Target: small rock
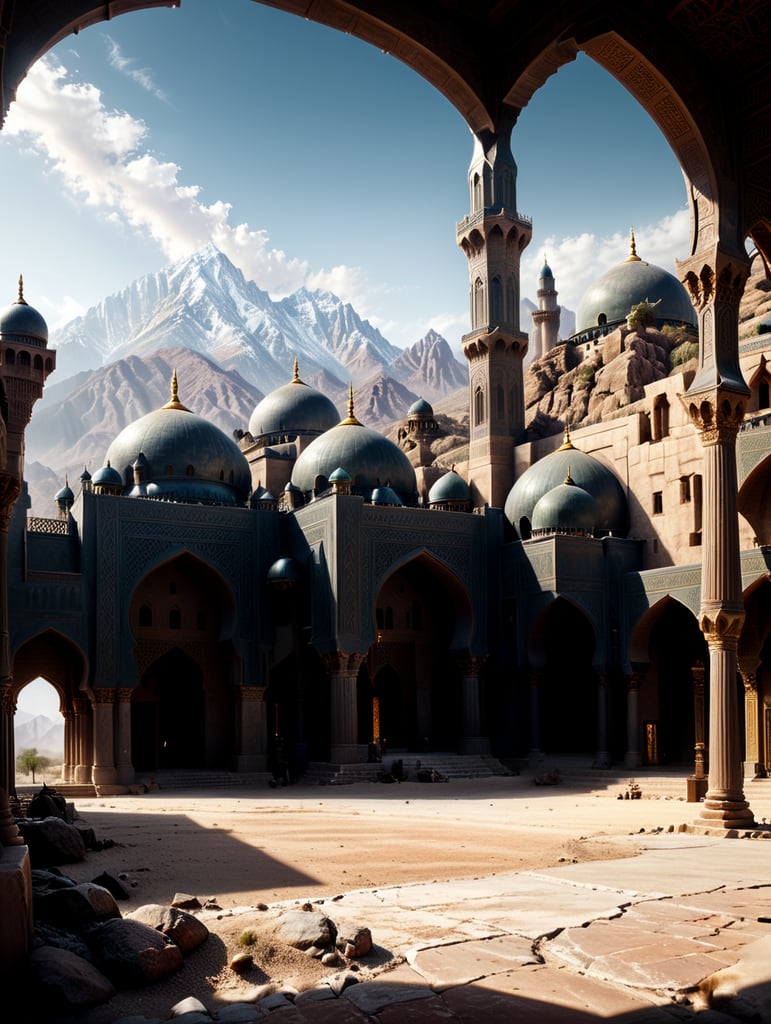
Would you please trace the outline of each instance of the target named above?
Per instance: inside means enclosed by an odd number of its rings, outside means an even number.
[[[210,1017],[209,1012],[204,1004],[195,997],[190,996],[175,1004],[171,1009],[170,1013],[171,1017],[176,1017],[184,1015],[182,1014],[200,1013]]]
[[[171,902],[171,906],[182,909],[201,909],[201,904],[197,897],[189,894],[180,893],[176,893]]]
[[[249,953],[242,952],[240,953],[236,953],[231,959],[229,963],[230,968],[237,973],[242,973],[254,965],[253,956]]]
[[[321,963],[325,966],[332,966],[336,965],[341,961],[336,950],[332,952],[327,952],[321,956]]]
[[[370,929],[366,927],[358,927],[351,937],[347,937],[342,940],[344,944],[344,955],[348,958],[357,958],[365,956],[372,950],[372,939]],[[338,942],[338,948],[340,948],[340,942]]]

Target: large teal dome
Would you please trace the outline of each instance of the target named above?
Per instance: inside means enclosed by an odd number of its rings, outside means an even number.
[[[235,505],[245,504],[251,491],[251,477],[248,462],[234,441],[210,421],[191,412],[178,400],[175,373],[171,401],[161,408],[142,417],[126,427],[110,445],[105,460],[120,473],[129,494],[173,501]],[[143,479],[138,486],[133,487],[135,462],[139,465]]]
[[[596,510],[593,527],[595,533],[601,535],[613,534],[625,537],[629,527],[628,505],[621,483],[611,470],[595,458],[574,447],[567,434],[565,441],[561,447],[529,467],[514,484],[505,502],[504,514],[521,539],[528,539],[535,526],[535,509],[541,498],[565,482],[567,476],[594,499]],[[544,524],[544,517],[553,518],[553,509],[547,506],[538,511],[540,528],[555,527],[555,523]]]
[[[415,504],[417,500],[417,487],[414,469],[403,451],[383,435],[361,424],[353,414],[353,403],[351,398],[348,417],[315,439],[298,457],[292,473],[291,483],[306,493],[326,489],[331,475],[340,467],[351,476],[351,491],[371,501],[373,490],[390,486],[404,504]]]
[[[23,279],[19,277],[19,290],[17,300],[0,311],[0,335],[6,338],[33,339],[46,345],[48,341],[48,328],[46,322],[40,313],[26,302],[23,297]]]
[[[592,534],[597,520],[597,503],[589,492],[575,484],[571,476],[567,476],[563,483],[551,489],[538,500],[533,510],[531,527],[533,534],[549,532],[562,532]]]
[[[696,326],[696,314],[686,289],[674,275],[639,258],[636,253],[632,235],[632,247],[629,257],[605,273],[590,286],[580,301],[576,315],[575,337],[600,329],[617,326],[625,321],[633,306],[645,301],[655,304],[654,313],[658,327],[668,324]]]
[[[287,436],[293,439],[297,434],[306,435],[320,434],[339,423],[340,419],[339,412],[329,398],[300,380],[297,361],[295,361],[293,380],[267,395],[255,408],[250,418],[248,429],[253,438],[282,438]]]

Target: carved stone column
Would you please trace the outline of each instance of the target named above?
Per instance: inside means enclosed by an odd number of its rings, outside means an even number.
[[[743,380],[738,359],[738,306],[749,269],[745,252],[730,252],[718,246],[712,251],[700,252],[680,267],[698,312],[700,333],[699,366],[694,380],[682,401],[703,443],[703,529],[701,606],[698,618],[709,648],[710,709],[708,790],[695,824],[723,829],[744,828],[753,824],[753,813],[744,797],[742,759],[739,744],[736,682],[738,641],[744,619],[741,586],[737,500],[736,435],[743,418],[749,390]]]
[[[64,721],[64,759],[62,769],[62,778],[65,783],[70,783],[74,781],[74,773],[76,761],[74,752],[75,746],[75,733],[74,714],[71,709],[67,708],[62,713]]]
[[[78,784],[88,784],[92,782],[91,750],[91,717],[89,713],[89,702],[84,698],[76,698],[73,702],[75,721],[75,740],[76,748],[75,753],[76,759],[74,777],[74,782]]]
[[[740,670],[745,692],[744,708],[745,720],[745,750],[744,773],[745,778],[754,778],[760,774],[762,765],[760,751],[760,726],[757,681],[755,669],[758,659],[747,660],[742,659],[740,663]]]
[[[114,752],[114,721],[115,689],[111,687],[94,688],[92,701],[93,721],[93,755],[92,780],[99,794],[117,784],[117,771]]]
[[[705,731],[705,670],[702,662],[697,662],[692,668],[694,699],[694,736],[695,740],[694,757],[694,779],[701,779],[706,777],[705,772],[707,761],[707,753]]]
[[[643,677],[643,673],[633,672],[626,675],[627,691],[627,747],[624,760],[625,767],[631,769],[640,768],[642,761],[640,747],[639,692],[640,686]]]
[[[607,732],[607,674],[600,671],[597,675],[597,751],[593,767],[600,769],[610,767],[610,756],[608,751]]]
[[[116,761],[118,784],[127,785],[134,781],[135,774],[131,755],[132,745],[131,722],[131,704],[133,689],[126,687],[120,687],[116,689],[117,710],[117,719],[116,723],[117,741]]]
[[[357,741],[357,676],[359,667],[363,659],[362,654],[338,651],[322,654],[322,659],[331,681],[330,694],[331,738],[330,762],[341,764],[358,763],[360,759]]]
[[[528,754],[528,763],[530,768],[537,768],[543,760],[543,754],[540,748],[539,688],[540,674],[539,670],[531,669],[528,674],[530,718],[530,750]]]
[[[15,750],[13,726],[14,706],[10,699],[10,688],[12,680],[9,632],[8,589],[7,571],[8,555],[8,531],[13,505],[21,490],[20,479],[14,475],[0,472],[0,789],[15,797]],[[5,441],[4,424],[1,438]]]
[[[267,770],[267,707],[265,701],[266,686],[240,686],[238,690],[239,704],[238,708],[239,720],[240,750],[236,752],[235,763],[235,770],[239,772],[261,772]]]
[[[462,734],[460,742],[460,753],[465,754],[490,754],[490,738],[481,736],[481,717],[479,675],[486,660],[485,657],[464,656],[460,660],[462,671]]]

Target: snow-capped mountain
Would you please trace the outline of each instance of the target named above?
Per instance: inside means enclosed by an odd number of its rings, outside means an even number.
[[[226,370],[235,370],[267,392],[289,380],[294,357],[299,358],[303,379],[312,384],[323,377],[344,387],[354,369],[370,372],[391,363],[399,352],[350,307],[330,293],[301,291],[277,302],[241,273],[212,243],[197,253],[161,271],[143,277],[52,334],[51,345],[58,351],[58,370],[64,378],[85,369],[92,370],[130,355],[146,357],[162,348],[183,347],[202,354]]]
[[[468,368],[455,358],[447,341],[434,330],[430,330],[425,336],[408,348],[400,352],[388,371],[389,375],[430,403],[460,388],[465,388],[468,381]]]
[[[56,721],[44,715],[33,715],[27,712],[17,711],[14,720],[14,741],[17,754],[29,749],[35,749],[41,755],[54,759],[62,759],[64,751],[64,721],[60,718]]]

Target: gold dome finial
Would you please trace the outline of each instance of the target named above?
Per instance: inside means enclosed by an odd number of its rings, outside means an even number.
[[[299,376],[299,362],[296,356],[294,360],[293,371],[293,376],[292,383],[303,383]]]
[[[570,466],[568,466],[567,471],[566,478],[565,476],[564,484],[569,485],[574,485],[574,481],[571,476],[570,471]]]
[[[342,421],[342,424],[349,425],[360,425],[354,413],[354,401],[353,386],[351,382],[349,386],[348,411],[347,418]]]
[[[570,449],[574,447],[571,440],[569,424],[566,423],[565,427],[563,443],[558,450],[559,451]]]
[[[185,411],[191,411],[179,401],[178,392],[178,381],[176,367],[173,372],[171,383],[171,393],[170,400],[161,408],[166,409],[173,409]]]
[[[23,293],[23,275],[20,273],[18,283],[18,293],[17,302],[23,304],[27,304],[24,298]]]
[[[626,262],[640,261],[640,257],[637,255],[634,229],[630,226],[630,252],[625,261]]]

